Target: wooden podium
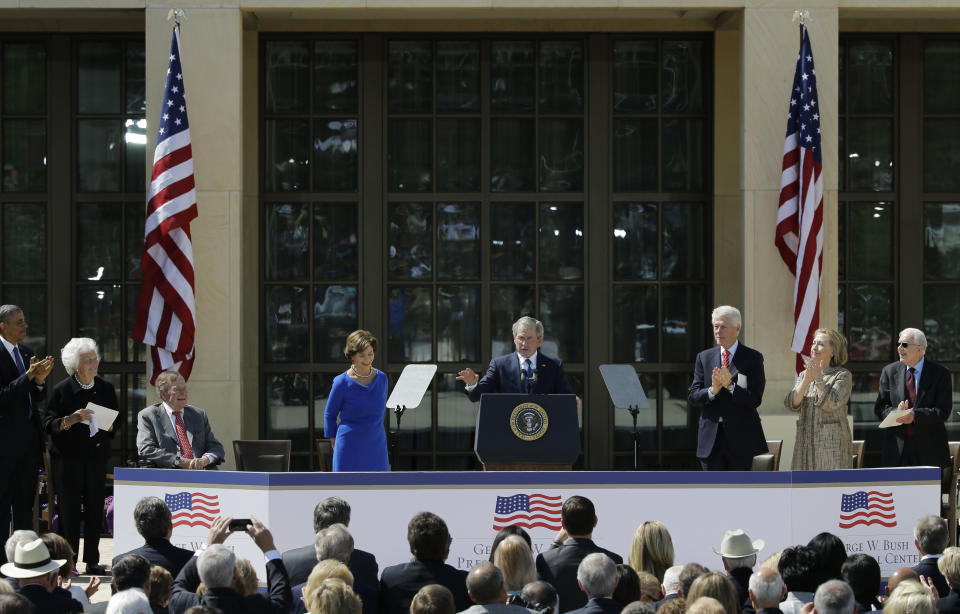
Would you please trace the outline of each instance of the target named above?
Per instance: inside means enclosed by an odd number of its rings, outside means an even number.
[[[477,419],[474,450],[485,471],[569,471],[580,453],[580,442],[575,395],[484,394],[481,398]]]

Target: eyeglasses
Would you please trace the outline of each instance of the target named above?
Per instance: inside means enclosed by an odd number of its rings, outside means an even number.
[[[917,344],[913,344],[905,342],[899,342],[897,345],[898,348],[902,348],[906,349],[912,345],[919,345]]]

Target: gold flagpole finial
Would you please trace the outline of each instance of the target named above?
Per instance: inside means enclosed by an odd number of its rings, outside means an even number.
[[[175,25],[179,26],[181,17],[186,20],[187,16],[184,10],[179,8],[172,8],[168,13],[167,20],[174,19]]]
[[[813,21],[809,11],[805,9],[798,9],[793,12],[792,23],[799,23],[800,27],[805,27],[809,21]]]

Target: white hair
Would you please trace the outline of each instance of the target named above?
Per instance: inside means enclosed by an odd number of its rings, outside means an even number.
[[[847,583],[840,580],[829,580],[819,586],[815,593],[814,600],[815,611],[819,614],[851,614],[855,612],[856,604],[853,590]]]
[[[335,523],[319,531],[315,537],[315,549],[317,560],[333,559],[347,564],[354,549],[354,541],[346,526],[340,523]]]
[[[133,588],[125,590],[119,591],[111,597],[106,609],[106,614],[152,614],[152,611],[149,600],[146,595],[141,589]]]
[[[783,580],[779,573],[771,569],[762,568],[750,576],[748,584],[749,590],[753,592],[758,609],[767,607],[771,604],[776,604],[780,603],[783,596],[784,584]]]
[[[729,558],[725,557],[721,557],[729,569],[744,568],[752,568],[756,565],[757,554],[750,555],[752,556]]]
[[[902,338],[907,335],[912,341],[914,343],[924,348],[927,348],[927,340],[924,333],[920,330],[916,328],[904,328],[899,334],[898,338]]]
[[[208,588],[223,588],[231,586],[236,564],[236,557],[233,551],[221,544],[214,544],[207,547],[198,557],[197,567],[200,578]]]
[[[616,565],[605,553],[593,553],[586,556],[579,565],[577,571],[577,579],[580,583],[583,590],[589,598],[600,597],[610,597],[616,587],[618,579]]]
[[[742,318],[741,313],[737,308],[727,305],[721,305],[714,309],[711,315],[711,322],[719,318],[725,318],[732,326],[739,327],[742,325]]]
[[[39,537],[37,533],[31,530],[18,529],[20,530],[15,530],[5,543],[5,553],[8,561],[13,562],[15,559],[16,548],[18,544],[23,544],[37,540]]]
[[[680,587],[680,575],[683,570],[684,565],[675,565],[665,570],[662,583],[665,591],[665,593],[672,593],[677,592]]]
[[[97,361],[101,359],[98,351],[96,342],[90,338],[73,338],[65,344],[61,351],[61,361],[68,375],[74,375],[80,359],[80,355],[85,353],[92,352],[97,356]]]

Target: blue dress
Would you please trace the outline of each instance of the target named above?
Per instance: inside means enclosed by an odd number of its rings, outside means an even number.
[[[333,471],[390,471],[384,425],[387,395],[387,376],[378,369],[372,382],[367,386],[352,380],[346,372],[335,377],[325,408],[324,419],[324,433],[327,438],[334,438]]]

